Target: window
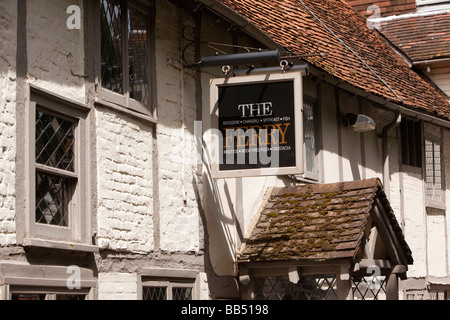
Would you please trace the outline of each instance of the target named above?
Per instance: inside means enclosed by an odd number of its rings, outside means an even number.
[[[316,120],[316,104],[311,100],[304,98],[303,111],[303,123],[304,137],[305,159],[305,172],[304,176],[309,179],[318,180],[318,150]]]
[[[160,281],[153,280],[148,282],[144,283],[143,287],[142,296],[143,300],[162,301],[171,300],[184,301],[188,301],[193,300],[194,283],[190,281],[182,282],[184,281],[178,282],[176,280]]]
[[[425,176],[426,196],[427,200],[430,200],[434,202],[442,202],[443,200],[442,171],[442,163],[441,159],[442,153],[441,142],[436,139],[429,137],[425,137]]]
[[[301,276],[299,282],[296,284],[291,283],[288,276],[276,276],[256,277],[254,278],[255,288],[255,299],[258,300],[337,300],[337,290],[336,275],[304,275],[306,276]]]
[[[87,178],[88,174],[87,159],[88,134],[86,117],[87,113],[83,106],[78,104],[33,88],[29,111],[29,133],[28,137],[29,151],[27,172],[31,182],[26,184],[29,191],[27,234],[24,244],[39,246],[54,246],[58,241],[63,249],[69,249],[95,251],[92,240],[87,192]],[[49,244],[48,240],[54,240],[53,244]]]
[[[378,277],[378,283],[374,283],[374,280],[372,276],[366,277],[362,277],[352,276],[352,284],[353,300],[386,300],[386,290],[387,280],[385,276]]]
[[[186,301],[195,300],[196,298],[195,286],[197,277],[197,272],[193,270],[185,270],[149,269],[145,268],[142,273],[142,300],[164,301],[169,300]]]
[[[405,165],[416,167],[422,167],[422,131],[421,122],[407,119],[403,119],[400,126],[401,130],[401,140],[402,162]]]
[[[35,136],[36,170],[36,192],[35,197],[36,203],[35,212],[36,210],[35,223],[63,227],[70,227],[70,205],[78,179],[75,170],[75,137],[74,133],[77,123],[73,121],[68,121],[42,111],[36,110]]]
[[[88,300],[90,295],[91,289],[80,289],[75,292],[63,287],[34,286],[11,285],[9,288],[9,299],[14,301],[37,301],[46,300],[69,301],[81,301]]]
[[[101,98],[142,113],[151,113],[151,88],[150,84],[151,60],[151,26],[151,17],[149,8],[139,6],[130,1],[116,0],[100,0],[101,30],[101,68],[100,72],[102,88],[108,92],[101,92]]]
[[[181,301],[188,301],[193,300],[193,286],[187,286],[184,284],[169,283],[165,286],[161,287],[143,287],[143,300],[160,301],[172,300]]]
[[[11,300],[16,301],[35,301],[46,300],[69,301],[82,301],[87,300],[87,295],[77,295],[66,293],[68,294],[42,294],[24,293],[26,294],[20,293],[14,293],[12,294],[11,295]]]
[[[73,273],[67,272],[73,269],[74,266],[70,267],[51,265],[31,265],[27,263],[10,263],[6,261],[0,263],[0,270],[2,270],[2,284],[0,287],[0,300],[18,300],[22,301],[39,300],[73,300],[77,301],[93,299],[98,280],[94,275],[94,271],[87,268],[78,268],[76,286],[72,287],[74,278],[69,276]]]

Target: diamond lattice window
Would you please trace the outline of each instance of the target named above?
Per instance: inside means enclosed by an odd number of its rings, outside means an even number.
[[[147,9],[144,10],[128,1],[118,0],[100,0],[101,12],[101,78],[102,87],[106,89],[129,97],[147,107],[150,105],[149,76],[150,60],[149,51],[149,41],[150,17]]]
[[[172,294],[173,300],[182,301],[188,301],[192,300],[192,288],[173,288],[172,290]]]
[[[163,301],[167,300],[167,288],[165,287],[144,287],[143,290],[143,300],[156,301]]]
[[[101,71],[101,77],[102,87],[115,92],[122,94],[124,93],[123,86],[123,53],[122,30],[122,8],[120,0],[101,0],[101,43],[102,57],[101,62],[102,66]]]
[[[74,125],[72,122],[63,120],[53,116],[38,111],[36,114],[36,163],[62,170],[74,172],[74,163],[75,159],[74,152]]]
[[[337,289],[336,278],[335,276],[321,275],[311,275],[309,276],[302,276],[297,284],[290,282],[288,276],[271,276],[260,278],[255,278],[255,299],[258,300],[337,300]]]
[[[382,276],[375,278],[371,276],[369,277],[352,277],[352,282],[353,300],[386,300],[386,277]]]
[[[35,138],[35,148],[36,152],[35,159],[36,163],[35,186],[35,219],[36,223],[64,227],[69,227],[69,206],[77,179],[75,173],[75,139],[74,135],[75,123],[40,111],[36,111]]]

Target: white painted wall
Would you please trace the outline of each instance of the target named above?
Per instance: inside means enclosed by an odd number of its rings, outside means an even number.
[[[182,31],[182,26],[189,23],[188,18],[167,1],[159,1],[156,19],[156,45],[158,108],[158,127],[157,125],[159,182],[160,202],[159,210],[160,214],[160,249],[171,252],[198,252],[200,244],[199,224],[200,220],[193,181],[196,174],[196,147],[194,133],[194,124],[196,117],[195,83],[193,70],[183,68],[181,57],[182,44],[180,38]]]
[[[15,0],[6,0],[0,2],[0,37],[2,40],[2,54],[0,58],[0,162],[0,246],[14,245],[16,241],[15,230],[15,181],[16,163],[15,165],[16,151],[16,61],[16,52],[17,34],[16,30],[17,12],[17,5]]]
[[[71,16],[65,12],[70,5],[78,5],[83,13],[83,0],[35,0],[27,2],[27,23],[28,63],[29,79],[30,83],[38,85],[42,88],[55,92],[67,98],[84,103],[85,99],[84,54],[84,31],[75,29],[71,30],[67,28],[67,19]]]
[[[100,273],[98,276],[98,280],[99,284],[98,289],[98,300],[136,300],[138,287],[137,282],[137,275],[130,273]]]
[[[437,87],[438,86],[448,95],[450,96],[450,67],[442,67],[436,68],[436,67],[431,69],[431,72],[426,74],[436,83]]]
[[[122,250],[138,253],[148,253],[154,249],[153,236],[153,170],[152,155],[153,151],[152,144],[152,127],[146,124],[124,115],[98,107],[96,111],[97,138],[98,194],[98,209],[97,213],[98,225],[98,244],[101,249]]]

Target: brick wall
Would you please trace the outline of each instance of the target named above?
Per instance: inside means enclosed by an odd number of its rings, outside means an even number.
[[[99,107],[96,111],[97,137],[98,193],[98,238],[99,246],[104,249],[123,250],[140,253],[146,253],[153,250],[153,195],[152,176],[153,172],[152,155],[152,127],[127,116]]]
[[[100,273],[98,277],[98,296],[99,300],[137,300],[137,274],[113,273]]]
[[[14,244],[16,240],[15,235],[15,177],[16,167],[15,163],[16,153],[16,118],[15,114],[16,88],[15,55],[16,43],[16,1],[12,0],[5,0],[0,2],[0,28],[2,36],[2,54],[0,60],[0,163],[0,246],[9,245]]]
[[[410,13],[416,11],[416,0],[398,0],[384,1],[362,0],[346,0],[346,2],[365,17],[369,17],[375,13],[373,12],[367,12],[368,7],[372,5],[376,5],[380,8],[380,12],[381,17]]]

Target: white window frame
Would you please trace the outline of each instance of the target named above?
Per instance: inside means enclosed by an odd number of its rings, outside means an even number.
[[[130,98],[129,87],[129,79],[124,75],[129,73],[129,68],[128,41],[123,41],[128,38],[128,19],[122,19],[122,45],[123,85],[123,94],[117,93],[102,87],[101,72],[101,62],[102,58],[101,45],[101,37],[100,6],[96,5],[96,14],[94,15],[97,21],[97,37],[98,41],[97,48],[97,61],[96,70],[98,86],[98,103],[107,106],[123,108],[133,112],[151,117],[151,120],[156,121],[155,106],[155,94],[156,90],[155,86],[156,78],[155,68],[154,19],[154,4],[145,0],[139,2],[135,1],[127,1],[121,0],[121,5],[125,4],[123,9],[126,13],[130,5],[136,9],[145,12],[148,16],[148,28],[147,32],[148,38],[147,49],[149,54],[148,59],[148,85],[149,105],[145,105],[138,101]]]
[[[36,87],[32,87],[29,105],[27,112],[27,133],[26,137],[27,153],[25,157],[27,177],[26,186],[28,195],[27,200],[26,234],[23,244],[27,246],[34,246],[93,252],[97,252],[98,248],[92,244],[91,217],[89,213],[88,180],[89,173],[88,162],[89,131],[87,118],[89,109],[83,105]],[[73,173],[51,168],[36,164],[35,159],[35,134],[36,110],[41,110],[46,113],[64,119],[70,120],[77,123],[74,132],[75,143],[74,147],[75,159],[75,169]],[[64,175],[72,177],[76,177],[77,181],[69,207],[69,227],[60,227],[36,223],[35,219],[36,191],[35,180],[37,168],[44,169],[46,173],[54,173],[60,176]]]

